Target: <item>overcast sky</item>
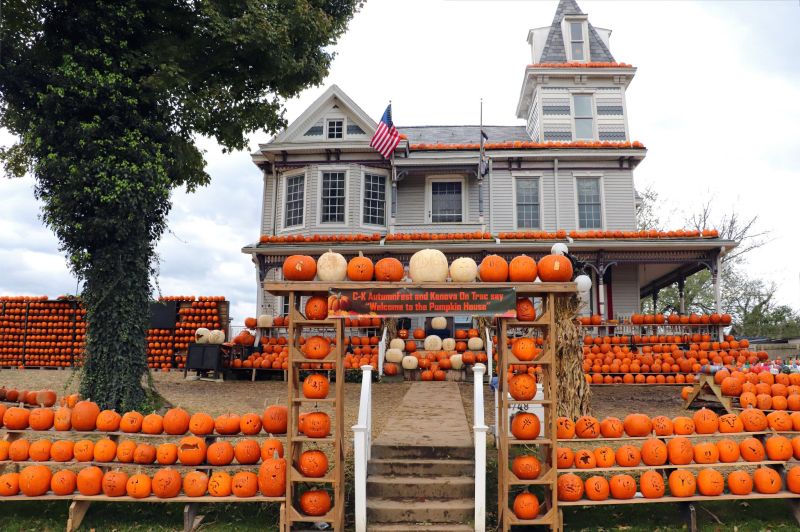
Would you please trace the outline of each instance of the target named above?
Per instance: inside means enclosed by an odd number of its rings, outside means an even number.
[[[639,69],[626,95],[632,139],[644,142],[649,153],[634,175],[639,190],[651,185],[661,195],[661,214],[670,228],[681,228],[686,215],[710,197],[718,217],[734,210],[745,217],[759,215],[759,228],[770,231],[770,243],[749,258],[750,273],[778,283],[780,300],[800,309],[800,246],[797,238],[800,201],[800,61],[800,4],[797,0],[777,1],[578,1],[594,26],[612,29],[611,51],[617,61],[634,64]],[[484,99],[484,123],[499,125],[522,124],[514,115],[525,66],[532,61],[526,39],[528,29],[551,25],[557,0],[521,1],[369,0],[335,48],[337,56],[324,86],[311,88],[287,104],[287,118],[292,121],[332,83],[337,84],[377,121],[391,98],[396,125],[477,124],[480,98]],[[191,195],[176,190],[169,228],[158,248],[161,259],[159,284],[163,294],[224,295],[232,301],[235,324],[255,312],[255,270],[248,256],[239,253],[242,246],[259,238],[261,175],[246,153],[222,154],[216,143],[201,138],[213,184]],[[33,199],[31,178],[0,181],[0,294],[55,295],[75,292],[76,282],[67,269],[56,239],[39,221],[40,205]],[[252,149],[271,136],[258,132],[251,136]]]

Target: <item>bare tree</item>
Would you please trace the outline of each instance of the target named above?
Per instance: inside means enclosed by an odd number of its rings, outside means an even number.
[[[744,256],[750,252],[763,246],[768,242],[769,231],[762,230],[757,227],[758,215],[748,218],[744,218],[734,210],[718,218],[713,211],[712,206],[714,198],[710,198],[704,203],[699,211],[689,216],[685,221],[691,228],[696,230],[717,229],[722,239],[735,241],[739,243],[737,247],[727,253],[722,259],[725,264],[740,264]]]
[[[639,196],[636,207],[636,211],[637,229],[644,230],[654,229],[661,230],[663,225],[656,209],[659,195],[650,185],[640,192],[636,191]]]

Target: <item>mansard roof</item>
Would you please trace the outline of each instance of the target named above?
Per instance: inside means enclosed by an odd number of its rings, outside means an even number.
[[[561,23],[566,15],[580,15],[584,14],[575,0],[560,0],[539,62],[544,63],[566,63],[567,60]],[[593,26],[588,23],[590,52],[591,62],[615,62],[611,53],[601,39]]]

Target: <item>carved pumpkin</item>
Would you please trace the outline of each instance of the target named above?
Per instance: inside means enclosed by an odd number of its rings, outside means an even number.
[[[329,466],[327,456],[322,451],[316,450],[309,450],[303,452],[300,456],[297,465],[298,469],[305,477],[318,478],[324,477],[328,470]]]
[[[367,257],[364,257],[363,252],[359,252],[358,256],[351,259],[348,264],[347,269],[347,275],[350,281],[371,281],[374,275],[374,266],[372,260]]]
[[[319,412],[313,412],[306,415],[302,433],[311,438],[322,438],[328,436],[330,433],[330,418],[327,413]]]
[[[527,297],[518,297],[516,301],[516,309],[517,319],[520,321],[535,321],[536,317],[536,309],[531,299]]]
[[[149,476],[142,473],[131,475],[126,484],[126,494],[131,497],[137,499],[145,498],[150,496],[152,492],[152,482]]]
[[[725,482],[724,478],[720,472],[714,469],[703,469],[698,473],[696,481],[697,489],[702,496],[717,496],[723,493]]]
[[[152,413],[144,417],[142,424],[142,432],[146,434],[161,434],[163,431],[163,418],[160,414]]]
[[[769,494],[774,494],[779,492],[782,487],[782,482],[780,474],[775,470],[769,467],[759,467],[753,474],[753,480],[756,491],[760,493]]]
[[[308,320],[325,320],[328,315],[328,303],[327,298],[320,296],[313,296],[308,299],[305,306],[305,315]]]
[[[277,439],[266,439],[262,442],[261,453],[261,459],[265,461],[266,460],[273,457],[277,452],[277,457],[283,457],[284,453],[283,445],[281,441]]]
[[[719,460],[724,463],[728,463],[737,462],[740,457],[740,452],[739,445],[737,442],[730,440],[720,440],[716,443],[719,456]]]
[[[793,457],[793,448],[790,440],[784,436],[779,435],[775,435],[768,438],[765,443],[766,453],[769,460],[778,461],[787,461]]]
[[[178,446],[173,443],[164,443],[157,446],[156,461],[162,465],[171,465],[176,463],[178,459]]]
[[[754,462],[763,461],[765,458],[765,450],[763,445],[757,438],[750,437],[742,440],[739,445],[741,458],[749,462]]]
[[[532,480],[537,478],[541,472],[541,463],[534,455],[521,455],[514,458],[511,469],[516,477],[523,480]]]
[[[99,462],[112,462],[117,455],[117,444],[108,438],[99,440],[94,444],[93,453],[94,461]]]
[[[453,282],[460,283],[466,283],[473,282],[477,279],[478,273],[478,267],[473,259],[466,257],[461,257],[454,260],[451,264],[449,270],[450,276]]]
[[[168,467],[167,468],[159,469],[153,477],[151,485],[153,494],[159,498],[173,498],[179,495],[182,485],[182,480],[178,471]]]
[[[94,442],[91,440],[82,440],[75,443],[73,447],[73,455],[75,460],[79,462],[85,462],[92,461],[94,457]]]
[[[199,497],[204,496],[207,492],[208,483],[209,479],[207,474],[201,471],[191,471],[184,476],[182,484],[184,494],[190,497]]]
[[[182,435],[186,433],[189,427],[190,419],[190,414],[181,408],[172,408],[164,415],[163,422],[164,431],[168,434],[173,435]]]
[[[628,474],[623,474],[621,475],[613,475],[609,481],[609,484],[611,495],[614,499],[629,499],[633,498],[637,490],[636,480]]]
[[[557,439],[570,439],[574,438],[575,434],[575,424],[570,418],[566,417],[559,417],[557,420]]]
[[[72,460],[74,456],[74,448],[75,442],[68,440],[61,440],[54,442],[50,448],[50,457],[53,461],[60,462],[66,462]]]
[[[285,434],[287,430],[288,416],[288,410],[286,406],[278,405],[273,405],[266,408],[262,417],[262,425],[265,432],[273,434]]]
[[[641,461],[641,454],[639,449],[631,445],[623,445],[618,448],[616,452],[615,457],[617,464],[623,467],[637,467]]]
[[[572,280],[573,270],[572,264],[566,256],[550,254],[543,257],[537,265],[538,275],[542,282],[567,282]]]
[[[329,493],[324,490],[308,490],[301,494],[299,501],[301,512],[306,515],[313,516],[322,516],[329,512],[331,508],[331,501]]]
[[[258,477],[258,482],[259,490],[263,496],[272,497],[280,497],[285,496],[286,490],[286,463],[285,459],[274,456],[264,460],[259,468]]]
[[[392,257],[388,257],[378,261],[375,265],[375,280],[379,282],[397,282],[402,281],[404,274],[404,268],[402,264],[398,259]]]
[[[692,443],[688,438],[682,437],[675,437],[670,440],[667,445],[668,451],[669,462],[674,465],[685,465],[691,463],[694,456]]]
[[[694,423],[692,419],[684,416],[679,416],[674,418],[673,419],[673,428],[674,434],[681,435],[689,435],[694,433],[695,429]]]
[[[77,479],[77,487],[80,494],[85,495],[97,495],[101,493],[102,487],[103,472],[97,465],[84,468],[78,472]]]
[[[209,344],[210,329],[203,327],[200,328],[196,329],[194,336],[195,343],[200,344]]]
[[[668,456],[668,449],[666,444],[661,439],[651,438],[644,442],[641,449],[641,458],[644,464],[651,466],[656,466],[663,465],[667,462]]]
[[[32,465],[24,468],[19,474],[19,490],[25,495],[31,497],[39,496],[43,495],[49,491],[52,474],[48,467],[41,465]]]
[[[758,432],[763,431],[767,428],[768,424],[767,418],[761,410],[750,408],[741,412],[739,416],[743,424],[745,431],[750,432]]]
[[[718,420],[718,428],[720,433],[741,433],[744,429],[744,425],[737,414],[725,414],[727,415],[720,416]]]
[[[411,258],[409,262],[409,276],[413,282],[446,282],[449,271],[447,258],[441,251],[433,249],[424,249],[415,253]]]
[[[571,448],[567,447],[559,447],[557,450],[557,469],[566,469],[571,468],[574,464],[574,453]]]
[[[528,373],[519,373],[510,378],[509,383],[509,392],[513,399],[520,401],[528,401],[533,399],[536,394],[537,388],[536,378],[532,375]]]
[[[532,413],[520,412],[515,414],[511,423],[511,432],[514,437],[520,440],[532,440],[537,438],[540,433],[540,422],[538,417]]]
[[[108,497],[118,497],[126,495],[126,489],[129,476],[123,471],[115,470],[117,471],[108,471],[103,476],[101,487],[104,495]]]
[[[57,431],[67,431],[71,430],[71,409],[66,407],[62,407],[55,411],[53,423],[53,428]]]
[[[793,423],[789,414],[785,411],[779,410],[770,413],[766,416],[769,428],[775,431],[789,431],[793,430]],[[778,400],[778,397],[773,398]]]
[[[262,424],[261,417],[257,414],[251,412],[243,415],[240,419],[240,431],[245,435],[254,435],[261,432]]]
[[[321,255],[317,262],[316,267],[317,273],[320,281],[331,282],[340,282],[345,280],[347,275],[347,262],[344,256],[330,250]]]
[[[139,433],[142,428],[144,417],[139,412],[131,411],[125,413],[122,417],[120,423],[120,427],[123,432],[130,433]]]
[[[7,473],[0,475],[0,496],[16,496],[19,492],[19,473],[15,472]]]
[[[536,496],[526,491],[518,494],[516,496],[513,503],[513,512],[518,519],[525,520],[529,520],[534,519],[538,516],[540,507],[539,502]]]
[[[212,465],[219,466],[229,465],[233,460],[234,456],[234,450],[232,445],[228,441],[220,440],[222,441],[217,441],[208,446],[206,453],[206,462]],[[192,466],[197,464],[188,464]]]
[[[753,486],[753,479],[748,472],[741,470],[737,470],[728,474],[727,481],[728,487],[731,493],[735,495],[748,495],[752,492]]]
[[[719,416],[714,412],[706,408],[702,408],[694,413],[693,418],[696,433],[701,434],[712,434],[718,431],[719,423]]]
[[[661,473],[653,470],[647,470],[640,477],[640,491],[645,498],[652,499],[664,497],[665,492],[665,486],[663,477]]]
[[[180,463],[184,465],[195,466],[200,464],[205,460],[206,456],[207,446],[204,439],[196,436],[188,436],[180,440],[177,451],[177,456]]]
[[[706,464],[717,463],[719,460],[719,451],[717,445],[713,442],[699,442],[693,446],[694,459],[695,463],[702,464]]]
[[[603,476],[593,476],[586,479],[585,483],[585,491],[586,497],[590,500],[597,501],[608,500],[610,489],[608,481]]]
[[[77,487],[77,476],[73,471],[64,469],[66,470],[61,470],[52,475],[50,483],[50,488],[55,495],[70,495],[74,493]]]
[[[21,438],[11,442],[8,448],[8,456],[11,460],[16,462],[21,461],[27,461],[29,458],[30,443],[26,438]]]
[[[575,452],[574,463],[575,467],[579,469],[592,469],[596,468],[596,460],[593,451],[586,449],[582,449]]]
[[[319,360],[323,359],[329,355],[331,350],[330,341],[329,339],[321,336],[313,336],[308,338],[302,348],[302,351],[306,358],[315,360]]]
[[[327,397],[329,392],[329,380],[322,374],[316,373],[312,373],[304,379],[302,387],[303,394],[305,398],[314,399],[323,399]],[[387,354],[387,361],[388,359],[388,352]]]
[[[50,450],[52,443],[48,440],[42,439],[35,442],[29,446],[28,455],[30,460],[35,461],[48,461],[50,457]]]
[[[557,482],[557,494],[558,500],[562,501],[571,502],[580,500],[584,493],[584,483],[580,477],[574,474],[568,473],[559,476]]]
[[[583,416],[577,420],[575,424],[575,433],[578,438],[585,439],[592,439],[600,436],[600,424],[597,419],[591,416]]]
[[[656,436],[670,436],[674,434],[673,424],[672,420],[666,416],[657,416],[652,419],[652,427],[654,432]]]
[[[794,466],[786,472],[786,486],[789,491],[793,493],[800,493],[800,466]]]
[[[134,454],[136,449],[136,443],[131,440],[127,440],[120,442],[117,446],[117,451],[116,453],[117,461],[125,463],[132,463],[134,458]]]
[[[285,280],[294,281],[310,281],[314,279],[316,275],[317,269],[316,263],[312,257],[304,255],[291,255],[283,262],[283,276]]]
[[[619,418],[613,417],[606,417],[600,424],[600,434],[605,438],[619,438],[623,436],[624,430],[624,424]]]
[[[232,478],[231,485],[231,489],[234,496],[244,498],[256,496],[258,489],[258,478],[256,474],[249,471],[239,471]]]
[[[536,357],[537,351],[535,342],[533,338],[525,337],[517,338],[512,344],[511,350],[513,355],[520,361],[532,361]]]
[[[157,449],[153,445],[146,443],[141,443],[136,446],[133,456],[133,462],[139,464],[151,464],[155,462],[157,454]]]
[[[479,267],[479,275],[482,282],[505,282],[508,280],[509,268],[507,261],[498,255],[489,255],[483,259]]]
[[[606,446],[602,446],[594,449],[594,455],[597,468],[607,468],[612,467],[616,464],[615,451],[610,447]]]
[[[215,430],[218,434],[225,435],[229,435],[238,434],[240,430],[240,418],[237,414],[227,413],[228,414],[223,414],[215,418],[214,425]]]

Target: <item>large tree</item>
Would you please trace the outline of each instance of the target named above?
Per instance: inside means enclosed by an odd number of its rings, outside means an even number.
[[[148,402],[143,382],[146,373],[145,338],[156,244],[166,228],[171,191],[178,186],[192,190],[209,182],[202,153],[195,145],[196,135],[213,137],[227,150],[245,149],[247,133],[262,129],[272,134],[284,125],[284,100],[325,78],[333,56],[329,48],[343,32],[360,3],[356,0],[123,0],[119,1],[5,0],[2,9],[2,40],[0,51],[0,124],[18,137],[18,142],[1,153],[5,168],[11,175],[31,174],[36,180],[35,194],[43,203],[43,221],[55,232],[74,272],[84,280],[83,297],[88,319],[87,356],[81,380],[81,393],[108,408],[141,408]]]

